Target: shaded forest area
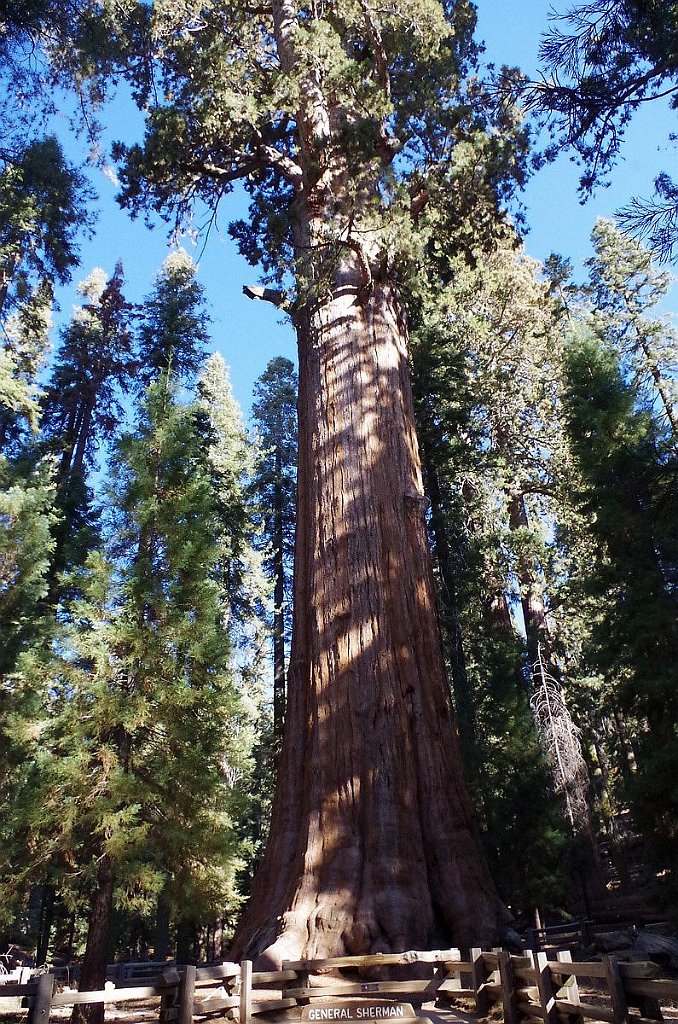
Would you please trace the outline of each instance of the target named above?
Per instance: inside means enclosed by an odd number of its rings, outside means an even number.
[[[621,224],[643,232],[649,248],[612,221],[597,220],[581,280],[564,253],[538,265],[523,249],[516,203],[530,163],[530,134],[516,104],[537,107],[584,159],[586,189],[612,167],[632,106],[676,85],[677,4],[597,3],[597,35],[552,36],[543,53],[561,75],[550,92],[507,70],[481,81],[472,3],[413,0],[379,12],[360,0],[338,13],[332,5],[264,4],[262,14],[241,1],[231,6],[40,4],[6,7],[0,45],[6,94],[0,159],[0,943],[19,942],[42,963],[85,957],[82,987],[100,988],[102,965],[117,958],[206,960],[226,953],[264,853],[283,736],[281,780],[293,790],[295,757],[313,762],[298,722],[333,717],[340,742],[358,744],[336,700],[308,710],[297,695],[323,685],[302,665],[342,659],[343,635],[301,637],[323,588],[300,570],[327,549],[323,587],[348,518],[332,523],[318,479],[342,492],[324,462],[340,427],[316,446],[315,405],[358,436],[369,476],[389,487],[388,420],[383,379],[398,379],[407,448],[409,383],[391,352],[406,349],[419,450],[402,517],[415,558],[421,522],[430,546],[444,656],[464,770],[475,830],[497,892],[518,926],[580,914],[678,915],[678,524],[676,440],[676,330],[659,309],[671,280],[652,260],[672,255],[676,202],[674,183],[663,175],[654,201],[638,202]],[[230,226],[236,244],[265,275],[269,298],[288,313],[299,334],[301,381],[289,360],[273,357],[257,383],[251,426],[244,425],[222,356],[213,354],[206,305],[191,258],[180,248],[167,258],[145,303],[128,303],[122,265],[110,276],[78,266],[77,240],[90,226],[93,196],[55,137],[38,129],[62,90],[74,90],[89,113],[116,79],[129,83],[148,120],[145,144],[117,151],[124,204],[181,222],[196,201],[213,208],[238,179],[251,195],[250,219]],[[342,338],[393,336],[374,372],[364,352],[349,375],[314,354],[333,345],[346,290],[361,310]],[[377,922],[380,891],[340,934],[350,953],[413,942],[402,922]],[[50,321],[56,288],[79,274],[81,304],[54,340]],[[455,924],[435,893],[428,936],[469,934]],[[399,582],[425,606],[426,561]],[[351,620],[350,589],[327,601],[331,622]],[[278,809],[265,872],[276,874],[275,850],[289,824]],[[352,495],[366,487],[348,456],[338,473]],[[487,934],[500,915],[482,878],[473,883],[487,895]],[[383,685],[381,717],[399,717]],[[365,671],[378,676],[388,655],[381,651]],[[302,909],[287,910],[294,936]],[[471,872],[474,846],[459,854]],[[414,641],[402,660],[419,657]]]

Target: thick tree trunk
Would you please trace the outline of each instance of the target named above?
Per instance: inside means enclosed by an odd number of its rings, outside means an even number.
[[[424,514],[425,506],[413,419],[404,322],[398,300],[389,283],[376,279],[367,288],[360,260],[349,251],[336,273],[331,297],[304,311],[298,320],[300,370],[298,507],[294,593],[294,619],[285,732],[269,842],[231,956],[259,955],[262,963],[279,963],[282,959],[497,941],[505,918],[474,834],[444,670]]]
[[[109,932],[114,882],[114,868],[110,857],[106,854],[100,859],[96,891],[93,899],[90,916],[85,954],[82,966],[79,985],[80,991],[102,991],[105,985]],[[99,1003],[74,1005],[70,1024],[104,1024],[104,1003]]]

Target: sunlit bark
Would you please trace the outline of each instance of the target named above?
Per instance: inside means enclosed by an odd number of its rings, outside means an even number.
[[[366,282],[365,255],[348,251],[334,271],[331,294],[302,311],[298,321],[300,367],[298,511],[293,628],[285,735],[268,849],[232,954],[265,954],[262,960],[275,963],[290,957],[367,952],[497,940],[504,915],[474,836],[444,671],[424,513],[425,507],[409,384],[406,328],[396,290],[377,273]]]

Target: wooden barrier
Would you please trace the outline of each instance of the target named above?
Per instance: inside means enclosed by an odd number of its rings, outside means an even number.
[[[594,921],[587,919],[537,928],[528,928],[525,933],[525,943],[527,948],[535,952],[542,951],[546,949],[562,949],[572,944],[585,948],[591,945],[594,940]]]
[[[415,1005],[435,1001],[438,1006],[460,998],[472,1001],[477,1015],[485,1016],[494,1003],[502,1006],[505,1024],[520,1024],[525,1020],[551,1024],[585,1024],[588,1020],[609,1024],[645,1024],[662,1020],[661,1000],[678,1000],[678,981],[659,977],[659,968],[650,962],[623,962],[610,955],[599,961],[575,962],[569,951],[559,951],[552,960],[544,951],[528,951],[520,957],[501,950],[486,952],[475,948],[465,960],[458,949],[285,962],[281,971],[254,972],[250,961],[201,967],[169,965],[162,974],[132,979],[127,975],[125,985],[94,992],[55,991],[55,977],[49,973],[35,976],[22,984],[0,985],[0,997],[22,997],[29,1009],[28,1024],[49,1024],[50,1008],[86,1003],[118,1004],[157,999],[159,1024],[189,1024],[228,1019],[250,1024],[255,1016],[308,1006],[317,1000],[340,999],[343,1006],[355,1004],[356,1000],[401,1000]],[[399,967],[399,979],[368,980],[359,976],[365,969]],[[402,980],[403,969],[410,965],[429,968],[430,977]],[[358,977],[335,977],[339,970],[353,970]],[[305,1010],[305,1019],[315,1020],[315,1010]]]

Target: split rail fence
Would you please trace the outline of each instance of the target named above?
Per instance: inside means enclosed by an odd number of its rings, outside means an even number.
[[[458,950],[388,954],[283,963],[281,971],[254,972],[250,961],[201,967],[168,965],[162,973],[95,992],[57,991],[53,974],[42,974],[20,984],[0,985],[0,997],[21,996],[29,1009],[28,1024],[48,1024],[51,1010],[81,1003],[130,1004],[159,999],[158,1024],[236,1020],[241,1024],[252,1024],[252,1017],[305,1007],[320,999],[319,1007],[330,1005],[327,1000],[398,999],[417,1005],[433,1001],[441,1007],[456,999],[470,1000],[477,1015],[484,1016],[495,1006],[502,1008],[505,1024],[522,1024],[523,1020],[546,1024],[586,1024],[587,1020],[610,1024],[642,1024],[663,1019],[661,1006],[678,1000],[678,981],[659,977],[660,969],[651,962],[624,962],[607,955],[599,961],[573,962],[569,951],[552,954],[528,951],[520,957],[498,949],[491,952],[473,949],[465,960]],[[314,1014],[310,1019],[338,1019],[338,1014]],[[339,971],[353,972],[355,980],[336,976]],[[399,974],[397,981],[383,977],[389,971]],[[411,966],[418,977],[403,978]],[[378,975],[380,980],[366,980],[365,972]]]

